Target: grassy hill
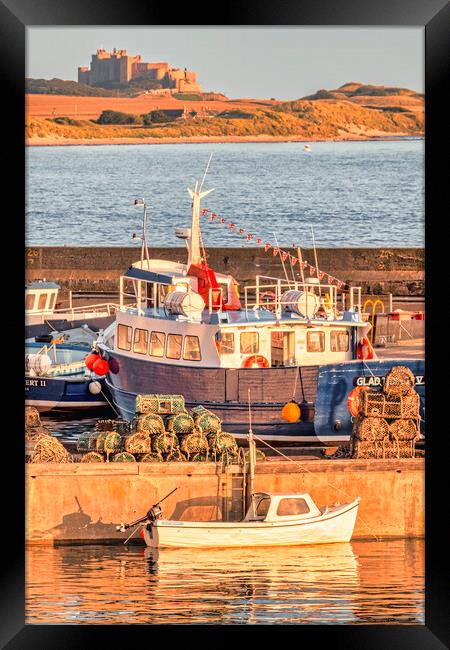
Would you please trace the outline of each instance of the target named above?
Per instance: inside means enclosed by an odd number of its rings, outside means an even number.
[[[309,97],[286,102],[272,102],[265,106],[260,103],[250,104],[243,110],[230,100],[229,109],[215,112],[203,116],[192,114],[166,124],[142,125],[142,116],[134,115],[136,125],[100,125],[96,121],[63,118],[47,119],[28,117],[26,124],[26,139],[31,144],[38,139],[51,139],[59,141],[66,139],[79,140],[129,138],[135,139],[150,138],[237,137],[261,136],[306,139],[343,139],[381,137],[385,135],[399,135],[422,136],[424,131],[423,96],[406,89],[388,88],[349,83],[336,90],[320,91]],[[385,103],[377,104],[380,100]]]

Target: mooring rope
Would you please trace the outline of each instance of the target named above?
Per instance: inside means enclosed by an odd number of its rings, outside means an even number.
[[[290,458],[277,449],[273,447],[267,442],[263,440],[254,434],[254,438],[267,446],[274,451],[288,460],[288,461],[292,462],[305,471],[313,474],[313,472],[305,467],[305,466]],[[342,493],[348,498],[353,499],[353,497],[344,491],[322,477],[318,477],[334,489]],[[360,515],[359,517],[360,520],[364,525],[372,536],[377,540],[375,541],[380,541],[380,538],[376,536],[368,524],[364,520]]]

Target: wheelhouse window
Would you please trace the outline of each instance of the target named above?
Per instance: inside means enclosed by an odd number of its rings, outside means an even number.
[[[251,354],[258,353],[259,349],[259,334],[256,332],[242,332],[240,336],[240,349],[241,353],[246,354]]]
[[[230,332],[221,332],[221,336],[219,341],[221,354],[234,354],[235,348],[234,333]]]
[[[46,308],[45,307],[47,299],[48,294],[46,293],[44,293],[39,296],[38,306],[38,310],[42,310]]]
[[[271,501],[270,497],[263,497],[259,502],[256,508],[256,516],[261,517],[266,516],[268,512]]]
[[[149,355],[157,357],[163,357],[164,353],[165,339],[165,334],[161,332],[153,331],[152,330],[150,338]]]
[[[183,357],[185,360],[189,360],[200,361],[201,357],[199,338],[196,336],[186,335],[184,341],[184,352]]]
[[[307,351],[310,352],[317,353],[324,352],[325,348],[325,333],[322,331],[308,331],[307,334]]]
[[[182,335],[172,334],[167,335],[167,347],[166,354],[167,358],[174,359],[181,359],[182,342],[182,338],[183,339]]]
[[[119,324],[117,331],[117,345],[119,349],[126,350],[131,350],[132,335],[132,328],[123,324]]]
[[[278,505],[277,512],[277,516],[284,516],[306,514],[310,512],[310,509],[305,500],[301,498],[284,498],[286,499],[281,499]]]
[[[25,306],[26,310],[30,310],[34,309],[35,303],[36,294],[28,294],[26,297],[26,301]]]
[[[334,352],[338,351],[343,352],[348,351],[349,347],[349,335],[348,331],[344,330],[331,330],[330,333],[330,350]]]
[[[137,328],[134,331],[134,339],[133,352],[141,354],[147,354],[148,336],[148,332],[149,331]]]
[[[51,310],[54,308],[56,299],[56,293],[52,293],[54,294],[51,294],[49,304],[49,309]]]

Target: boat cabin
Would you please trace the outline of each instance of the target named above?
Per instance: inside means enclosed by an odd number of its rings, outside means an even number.
[[[25,313],[27,316],[32,315],[50,315],[54,312],[57,296],[60,287],[57,283],[43,281],[39,280],[26,285],[25,290]]]
[[[321,511],[316,505],[309,494],[289,494],[291,493],[279,494],[261,492],[253,494],[253,504],[251,503],[245,516],[244,521],[285,521],[290,519],[309,518],[322,515]]]

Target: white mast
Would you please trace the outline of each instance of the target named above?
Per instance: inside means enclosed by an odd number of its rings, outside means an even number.
[[[188,247],[189,251],[188,260],[188,269],[191,264],[201,264],[200,231],[200,200],[214,190],[211,189],[202,193],[198,188],[198,180],[193,191],[188,187],[188,191],[192,199],[192,213],[191,234],[188,240]]]

